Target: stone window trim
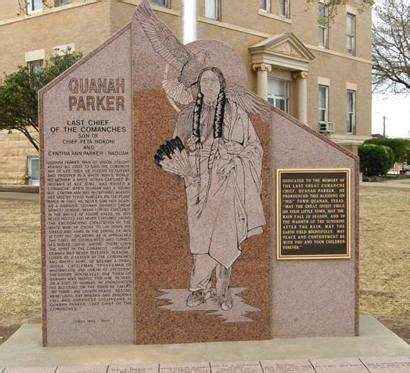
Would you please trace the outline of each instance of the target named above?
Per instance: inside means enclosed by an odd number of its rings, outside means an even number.
[[[350,82],[346,82],[346,90],[350,90],[357,91],[358,89],[358,85],[355,83]]]
[[[74,43],[71,43],[67,44],[56,46],[53,47],[53,55],[56,56],[61,56],[67,53],[71,53],[75,51],[75,45]]]
[[[34,50],[25,52],[25,61],[26,63],[34,61],[43,60],[45,59],[45,49],[37,49],[39,50]]]
[[[33,73],[38,73],[43,67],[44,62],[45,58],[45,50],[43,49],[37,49],[39,50],[34,50],[26,52],[25,55],[25,61],[30,72]]]
[[[261,17],[262,16],[273,19],[279,21],[284,22],[290,24],[292,23],[292,20],[290,19],[267,12],[265,10],[259,9],[258,13]]]
[[[330,86],[331,84],[331,80],[327,78],[323,77],[320,77],[320,75],[317,79],[318,85]]]
[[[348,13],[352,14],[356,16],[358,15],[358,9],[355,7],[349,4],[346,4],[346,13]]]

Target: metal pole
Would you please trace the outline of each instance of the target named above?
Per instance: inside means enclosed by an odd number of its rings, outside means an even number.
[[[386,137],[386,116],[383,116],[383,137]]]
[[[196,40],[197,40],[197,0],[183,0],[183,44],[187,44]]]

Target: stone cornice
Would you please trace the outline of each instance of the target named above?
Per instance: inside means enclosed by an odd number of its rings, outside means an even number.
[[[372,61],[367,59],[343,53],[337,51],[316,46],[309,44],[305,44],[307,48],[316,51],[323,53],[325,53],[340,57],[353,60],[359,62],[368,64],[372,65],[373,63]]]
[[[282,17],[275,14],[273,14],[263,10],[264,9],[259,9],[258,13],[261,17],[262,16],[280,21],[286,23],[291,24],[292,22],[292,20],[288,18]]]
[[[349,134],[333,134],[328,136],[329,138],[330,139],[338,144],[343,145],[359,145],[363,144],[366,140],[371,139],[371,136],[364,136]]]
[[[272,70],[272,65],[264,63],[256,63],[252,65],[253,72],[254,71],[266,71],[271,72]]]

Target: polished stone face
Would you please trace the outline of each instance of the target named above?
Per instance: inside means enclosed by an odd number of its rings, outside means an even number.
[[[247,90],[247,72],[236,52],[221,42],[199,41],[183,47],[148,9],[139,8],[132,22],[120,32],[41,92],[42,180],[42,228],[44,345],[133,343],[141,344],[260,340],[281,336],[353,336],[357,331],[357,189],[357,158],[294,119],[271,107]],[[295,224],[283,220],[292,220],[292,210],[298,214],[315,216],[314,228],[342,241],[338,250],[345,250],[349,241],[349,255],[339,258],[279,258],[275,254],[280,226],[287,235],[287,248],[299,247],[297,241],[313,241],[312,236],[302,232],[310,224]],[[305,202],[285,199],[283,207],[288,209],[288,216],[276,215],[278,206],[277,173],[278,169],[317,173],[330,168],[336,173],[348,170],[352,183],[327,183],[328,197],[324,186],[309,189],[312,179],[302,188],[311,193]],[[329,227],[318,220],[338,207],[342,224]],[[329,206],[313,213],[315,199]],[[293,224],[298,239],[292,239],[292,228],[286,224]],[[321,253],[328,253],[329,247],[320,247]],[[349,210],[351,220],[342,217]],[[242,368],[256,370],[255,365]],[[222,372],[225,367],[214,367]],[[349,199],[340,197],[343,192]]]
[[[43,261],[44,266],[43,300],[44,343],[48,345],[122,343],[134,342],[133,324],[133,266],[131,258],[133,253],[132,226],[132,145],[130,69],[129,52],[130,33],[129,29],[115,37],[82,61],[72,72],[57,79],[42,93],[42,186]]]

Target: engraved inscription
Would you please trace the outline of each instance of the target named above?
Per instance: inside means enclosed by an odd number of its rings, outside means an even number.
[[[130,194],[130,161],[121,159],[105,160],[76,160],[66,159],[57,161],[48,161],[47,168],[48,193],[46,201],[48,205],[48,237],[50,270],[49,275],[49,306],[51,311],[75,311],[81,306],[132,304],[131,261],[131,232],[130,221],[131,217]]]
[[[60,121],[55,121],[45,130],[48,138],[45,154],[44,170],[46,191],[45,196],[48,257],[48,312],[76,312],[70,322],[77,326],[112,323],[112,318],[108,317],[91,315],[87,317],[78,313],[84,307],[132,306],[132,263],[133,259],[132,234],[132,169],[129,125],[123,116],[95,115],[92,109],[86,108],[84,113],[72,113],[71,105],[67,115]],[[125,94],[125,78],[71,78],[67,83],[71,94]],[[112,111],[122,111],[122,108],[113,108]]]
[[[278,199],[279,257],[326,256],[349,256],[349,183],[350,179],[348,170],[297,170],[279,170],[278,175]]]

